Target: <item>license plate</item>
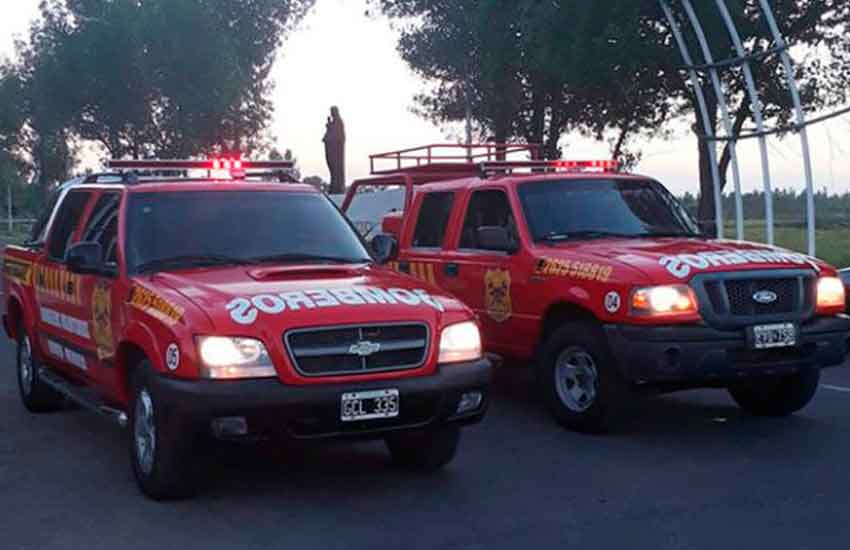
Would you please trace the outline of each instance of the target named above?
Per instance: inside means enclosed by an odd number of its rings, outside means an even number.
[[[779,324],[762,325],[752,327],[753,340],[753,345],[754,349],[767,349],[787,347],[791,347],[797,345],[797,333],[796,326],[792,323],[781,323]]]
[[[395,389],[384,389],[367,391],[344,393],[341,397],[341,420],[345,422],[396,417],[399,415],[399,391]]]

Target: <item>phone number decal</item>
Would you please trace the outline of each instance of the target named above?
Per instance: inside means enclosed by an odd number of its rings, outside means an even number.
[[[548,258],[543,258],[538,261],[535,273],[539,275],[565,277],[580,280],[603,282],[608,282],[613,274],[613,267],[607,265],[590,262],[576,261]]]

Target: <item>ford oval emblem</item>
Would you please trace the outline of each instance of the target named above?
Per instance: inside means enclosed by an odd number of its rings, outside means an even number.
[[[778,296],[775,292],[768,290],[761,290],[753,294],[752,298],[756,302],[763,305],[768,305],[773,303],[777,301]]]
[[[352,345],[348,349],[350,355],[357,355],[361,357],[367,357],[381,350],[381,344],[369,341],[362,341]]]

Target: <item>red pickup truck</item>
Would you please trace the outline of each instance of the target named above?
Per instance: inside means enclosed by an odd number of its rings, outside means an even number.
[[[439,468],[455,457],[460,426],[479,421],[486,411],[490,364],[482,355],[478,322],[467,307],[434,286],[376,265],[355,231],[329,199],[310,186],[251,180],[251,168],[275,168],[276,164],[218,161],[112,162],[118,173],[91,176],[62,188],[34,231],[30,242],[4,250],[4,329],[17,343],[17,372],[22,402],[32,412],[55,411],[68,399],[128,426],[132,470],[142,491],[155,499],[181,496],[193,491],[197,469],[196,439],[208,435],[226,439],[358,437],[385,439],[394,460],[401,465],[427,470]],[[218,178],[139,177],[133,170],[179,170],[232,168],[232,174]]]
[[[405,190],[399,204],[380,221],[383,234],[373,237],[373,247],[386,252],[394,268],[440,286],[470,306],[482,320],[485,349],[509,359],[536,363],[544,400],[560,424],[580,431],[601,431],[615,424],[634,394],[702,387],[727,388],[738,405],[755,414],[786,415],[805,407],[817,390],[821,368],[841,364],[847,356],[850,321],[845,313],[845,291],[834,267],[801,254],[759,244],[710,239],[702,235],[688,213],[660,183],[647,177],[619,172],[612,161],[512,161],[503,159],[522,154],[537,158],[536,146],[487,144],[461,147],[435,145],[371,156],[373,176],[354,183],[343,203],[344,210],[375,195],[375,188]]]

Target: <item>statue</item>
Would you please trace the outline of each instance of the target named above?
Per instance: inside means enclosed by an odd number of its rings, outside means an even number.
[[[330,115],[327,120],[326,125],[326,131],[323,140],[325,146],[326,160],[330,173],[330,181],[329,194],[340,194],[345,192],[345,130],[343,121],[340,116],[338,107],[334,106],[330,110]]]

